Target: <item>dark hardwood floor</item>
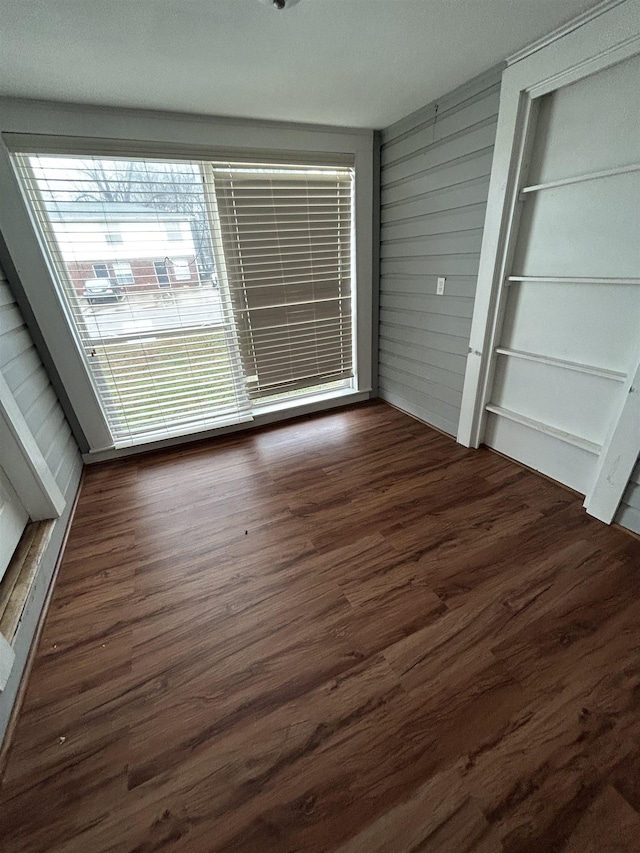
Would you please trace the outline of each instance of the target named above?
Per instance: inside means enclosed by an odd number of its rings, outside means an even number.
[[[587,516],[576,496],[487,450],[471,451],[381,403],[89,469],[3,779],[0,806],[2,851],[250,853],[628,853],[640,851],[640,542]]]

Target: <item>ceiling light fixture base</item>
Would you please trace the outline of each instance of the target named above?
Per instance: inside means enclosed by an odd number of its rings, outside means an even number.
[[[294,6],[298,4],[301,0],[259,0],[262,4],[270,7],[277,10],[282,11],[289,9]]]

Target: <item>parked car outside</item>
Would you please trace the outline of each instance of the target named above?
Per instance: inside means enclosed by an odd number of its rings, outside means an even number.
[[[89,304],[95,304],[115,302],[121,301],[124,297],[124,289],[108,278],[85,279],[84,284],[83,296],[87,299]]]

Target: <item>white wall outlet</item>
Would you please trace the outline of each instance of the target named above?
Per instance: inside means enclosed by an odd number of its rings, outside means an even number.
[[[445,290],[445,286],[446,278],[444,277],[437,277],[437,284],[436,295],[443,295]]]

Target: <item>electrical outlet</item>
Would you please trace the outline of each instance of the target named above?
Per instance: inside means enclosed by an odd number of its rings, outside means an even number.
[[[443,295],[445,290],[445,286],[446,278],[444,277],[437,277],[437,286],[436,295]]]

